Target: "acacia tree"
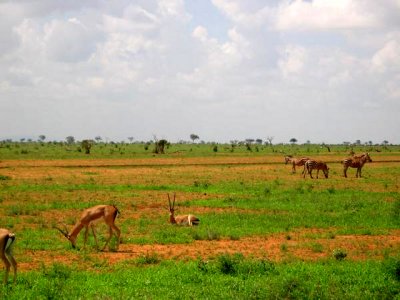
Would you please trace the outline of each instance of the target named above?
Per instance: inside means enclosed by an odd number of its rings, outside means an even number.
[[[46,136],[44,135],[39,135],[39,141],[43,142],[46,138]]]
[[[291,144],[293,145],[297,143],[297,139],[295,138],[291,138],[290,141]]]
[[[199,136],[195,134],[191,134],[190,137],[190,138],[193,142],[194,143],[196,139],[197,141],[199,138]]]
[[[66,142],[69,144],[73,144],[75,142],[75,138],[72,136],[67,136],[66,138]]]
[[[92,140],[82,140],[81,145],[84,150],[85,148],[85,154],[90,154],[91,149],[93,142]]]
[[[164,154],[165,152],[165,147],[169,144],[167,140],[163,139],[159,140],[156,140],[155,142],[155,146],[154,153],[159,154]]]

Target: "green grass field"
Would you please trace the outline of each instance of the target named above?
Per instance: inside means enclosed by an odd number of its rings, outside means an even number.
[[[145,144],[102,144],[93,146],[90,156],[78,150],[79,146],[54,143],[3,143],[0,148],[0,227],[12,230],[16,235],[14,254],[20,266],[16,284],[0,285],[0,298],[5,299],[235,299],[400,299],[400,146],[360,146],[352,149],[357,153],[369,151],[373,162],[364,166],[362,178],[355,178],[355,169],[348,170],[349,179],[343,178],[340,160],[348,156],[350,149],[343,146],[330,146],[330,151],[317,145],[302,145],[252,146],[251,152],[244,146],[219,145],[216,152],[213,145],[170,145],[165,155],[154,155],[151,144],[145,151]],[[98,204],[116,204],[121,212],[116,221],[122,232],[122,243],[117,252],[113,238],[110,251],[98,253],[90,236],[86,250],[73,250],[67,240],[54,229],[54,225],[64,223],[71,228],[83,209]],[[301,168],[293,175],[290,166],[284,164],[283,155],[312,156],[327,161],[330,168],[329,179],[302,178]],[[177,193],[177,214],[192,213],[202,220],[198,228],[180,227],[168,224],[167,193]],[[107,227],[99,222],[96,227],[102,244],[107,236]],[[78,241],[79,247],[83,244],[81,232]]]

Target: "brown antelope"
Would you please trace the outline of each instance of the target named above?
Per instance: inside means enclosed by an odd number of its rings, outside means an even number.
[[[85,228],[84,244],[84,248],[85,248],[88,236],[89,226],[91,226],[97,249],[98,245],[97,239],[94,228],[92,222],[98,219],[103,218],[104,221],[109,228],[109,236],[102,250],[103,251],[106,247],[111,239],[114,231],[116,232],[117,240],[117,250],[120,243],[120,229],[114,224],[116,218],[119,211],[116,206],[112,205],[98,205],[84,210],[80,218],[73,228],[69,234],[64,224],[65,230],[55,227],[57,229],[71,242],[73,248],[76,248],[76,240],[78,235],[83,228]]]
[[[15,234],[6,229],[0,228],[0,250],[1,258],[3,261],[4,265],[6,269],[4,279],[4,283],[8,283],[8,277],[10,269],[10,266],[12,266],[14,275],[14,283],[16,282],[17,272],[17,263],[12,254],[12,247],[15,240]]]
[[[296,166],[304,166],[305,162],[310,159],[307,157],[297,158],[293,158],[290,154],[289,156],[285,156],[285,164],[292,163],[292,173],[295,173],[296,171]],[[303,175],[304,173],[304,169],[302,173]]]
[[[329,170],[329,169],[327,166],[327,164],[321,161],[309,160],[307,160],[304,165],[303,176],[303,178],[305,178],[306,172],[309,174],[312,179],[312,171],[315,169],[317,169],[317,177],[318,179],[319,170],[322,170],[325,176],[325,178],[328,178]]]
[[[363,153],[363,154],[349,158],[343,159],[342,163],[344,167],[344,177],[348,178],[347,177],[347,170],[349,167],[353,168],[357,168],[356,175],[357,179],[359,176],[361,179],[361,170],[365,163],[368,162],[372,162],[372,160],[369,155],[369,153]]]
[[[186,225],[191,226],[195,225],[199,225],[200,220],[195,216],[191,214],[187,215],[180,215],[176,216],[174,215],[175,211],[175,203],[176,195],[174,192],[174,196],[172,204],[171,201],[169,194],[167,194],[168,196],[169,206],[169,210],[170,214],[169,221],[171,224]]]

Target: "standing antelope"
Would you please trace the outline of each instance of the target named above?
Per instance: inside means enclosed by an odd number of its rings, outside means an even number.
[[[117,250],[120,243],[120,229],[114,224],[116,218],[119,211],[116,206],[112,205],[98,205],[84,210],[80,218],[73,228],[69,234],[67,230],[65,225],[65,230],[55,227],[57,229],[71,242],[73,248],[76,248],[76,241],[77,237],[81,230],[85,227],[84,248],[85,248],[88,236],[89,225],[91,225],[94,237],[96,244],[97,249],[98,245],[97,239],[92,222],[98,219],[103,218],[104,221],[109,228],[109,236],[102,250],[103,251],[106,247],[111,239],[114,231],[116,232],[117,238]]]
[[[15,234],[6,229],[0,228],[0,249],[1,259],[2,259],[6,269],[4,279],[4,283],[8,283],[8,277],[10,269],[10,266],[12,266],[14,275],[14,282],[15,284],[17,273],[17,263],[12,254],[12,247],[15,240]]]
[[[318,179],[319,170],[322,170],[325,176],[325,178],[328,178],[329,170],[329,169],[327,166],[327,164],[321,161],[311,160],[307,160],[304,165],[303,176],[303,178],[305,178],[306,172],[307,169],[307,172],[310,176],[312,179],[312,171],[315,169],[317,169],[317,177]]]
[[[357,179],[359,176],[361,179],[361,170],[365,163],[368,162],[372,162],[372,160],[369,155],[369,153],[363,153],[362,155],[356,156],[352,156],[354,157],[344,159],[342,162],[344,169],[344,177],[348,178],[347,177],[347,170],[349,167],[353,168],[357,168],[356,175]]]
[[[175,211],[174,207],[175,205],[176,194],[174,192],[174,196],[172,204],[171,201],[169,194],[167,194],[168,196],[169,206],[169,210],[170,214],[169,221],[171,224],[186,225],[192,226],[195,225],[199,225],[200,220],[195,216],[190,214],[188,215],[180,215],[176,216],[174,215]]]
[[[292,173],[295,173],[296,171],[296,166],[304,166],[305,162],[310,159],[307,157],[298,158],[294,158],[291,156],[285,156],[285,164],[288,164],[290,161],[292,164]],[[304,174],[304,169],[303,172],[302,174]]]

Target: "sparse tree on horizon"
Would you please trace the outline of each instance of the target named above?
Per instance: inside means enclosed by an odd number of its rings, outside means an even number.
[[[191,134],[190,137],[190,138],[194,144],[195,140],[198,140],[199,138],[199,136],[195,134]]]
[[[91,149],[93,142],[92,140],[82,140],[81,145],[84,150],[85,148],[85,154],[90,154]]]
[[[66,138],[66,142],[69,144],[73,144],[75,142],[75,138],[72,136],[67,136]]]
[[[164,154],[165,152],[165,148],[168,144],[168,141],[164,139],[160,139],[162,140],[156,140],[155,142],[155,146],[154,153],[159,154]]]

